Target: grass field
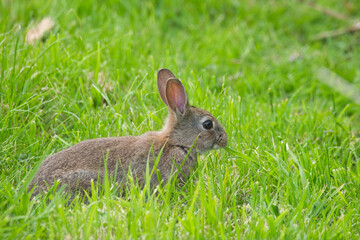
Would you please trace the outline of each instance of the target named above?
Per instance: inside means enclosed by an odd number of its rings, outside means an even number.
[[[345,15],[347,19],[339,20],[298,1],[169,1],[81,1],[1,0],[0,8],[0,239],[175,239],[360,239],[360,106],[354,96],[360,95],[360,32],[319,41],[312,41],[319,33],[349,26],[355,20],[360,18],[360,1],[328,0],[317,1],[319,5],[333,9]],[[69,207],[63,195],[51,192],[38,199],[31,199],[25,190],[40,162],[47,156],[86,139],[112,136],[139,135],[147,131],[161,129],[167,111],[158,94],[156,84],[156,71],[163,67],[171,69],[183,82],[188,92],[190,103],[213,113],[227,129],[230,149],[210,152],[200,158],[197,169],[183,187],[167,185],[157,189],[158,194],[132,186],[121,197],[108,185],[100,194],[91,196],[87,205],[77,198]],[[25,44],[26,32],[47,15],[55,19],[55,27],[44,39],[33,44]],[[329,86],[330,72],[350,85],[355,94],[349,96],[341,85],[333,87]]]

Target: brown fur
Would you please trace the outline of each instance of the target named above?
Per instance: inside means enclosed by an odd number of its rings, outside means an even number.
[[[140,136],[130,136],[92,139],[81,142],[46,158],[40,166],[37,174],[29,186],[29,191],[35,186],[34,195],[47,190],[47,186],[52,186],[55,181],[59,179],[60,185],[66,185],[66,191],[75,192],[81,190],[90,190],[92,179],[101,181],[104,175],[104,159],[107,159],[107,168],[109,175],[115,175],[116,170],[117,182],[122,183],[125,179],[129,168],[141,186],[145,185],[146,168],[148,160],[150,172],[153,168],[156,158],[163,147],[163,152],[157,167],[165,183],[169,179],[172,169],[178,171],[174,163],[180,166],[196,140],[194,147],[182,167],[181,171],[185,176],[189,175],[197,160],[197,152],[202,153],[212,149],[225,147],[227,143],[227,134],[217,119],[204,110],[189,105],[185,89],[180,81],[167,69],[161,69],[158,73],[158,87],[161,98],[168,107],[169,113],[164,128],[157,132],[148,132]],[[213,129],[207,130],[202,126],[203,119],[212,121],[214,125]],[[151,186],[156,186],[158,182],[158,177],[154,173],[150,180]]]

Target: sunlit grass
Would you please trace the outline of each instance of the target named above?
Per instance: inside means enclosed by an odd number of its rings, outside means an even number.
[[[284,1],[269,2],[265,1],[194,1],[190,2],[174,1],[153,2],[133,1],[1,1],[0,34],[0,236],[7,239],[66,239],[120,239],[125,238],[180,239],[332,239],[359,239],[360,219],[360,120],[360,106],[345,94],[324,83],[324,79],[318,79],[318,69],[326,68],[360,90],[360,34],[355,33],[320,42],[308,42],[316,33],[338,27],[346,26],[347,22],[333,19],[299,3]],[[137,187],[136,180],[129,176],[129,185],[118,192],[110,176],[101,187],[95,184],[93,194],[88,196],[76,196],[69,202],[70,197],[53,189],[41,198],[31,199],[26,189],[41,161],[49,155],[86,139],[101,137],[136,135],[162,128],[167,111],[158,94],[156,84],[156,71],[163,67],[170,68],[185,85],[191,104],[207,110],[219,119],[227,131],[229,140],[228,148],[210,152],[200,158],[196,169],[184,185],[178,186],[171,182],[152,191],[147,184],[144,189]],[[46,16],[51,16],[56,22],[54,29],[44,40],[31,45],[25,45],[25,35],[29,28]],[[346,1],[320,1],[319,4],[341,11],[353,19],[360,10],[360,5],[354,1],[348,6]]]

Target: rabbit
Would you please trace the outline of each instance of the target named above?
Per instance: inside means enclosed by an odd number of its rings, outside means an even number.
[[[116,181],[121,185],[125,181],[129,169],[140,186],[145,186],[147,163],[151,172],[158,155],[163,150],[155,169],[160,173],[163,183],[167,182],[171,174],[181,169],[178,175],[179,179],[189,176],[197,161],[198,153],[203,154],[209,150],[222,148],[227,145],[227,135],[224,128],[217,119],[208,112],[190,105],[184,86],[168,69],[160,69],[157,74],[157,84],[161,99],[168,106],[168,114],[165,125],[161,131],[147,132],[139,136],[133,136],[98,138],[84,141],[47,157],[41,164],[34,178],[28,187],[28,192],[34,188],[32,196],[46,191],[58,180],[60,186],[65,185],[65,191],[72,193],[91,190],[91,181],[102,181],[105,171],[104,159],[106,158],[109,177],[116,175]],[[159,184],[157,174],[153,174],[150,179],[150,186],[154,187]]]

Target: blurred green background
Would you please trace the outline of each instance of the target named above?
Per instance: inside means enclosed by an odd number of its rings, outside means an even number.
[[[316,1],[316,5],[309,1],[114,1],[40,1],[12,1],[2,0],[0,4],[0,108],[0,234],[6,238],[106,239],[111,238],[173,238],[216,239],[221,238],[282,239],[326,239],[359,238],[360,146],[360,107],[357,99],[360,94],[360,31],[352,33],[348,29],[360,20],[360,2],[347,0]],[[217,117],[225,127],[229,136],[229,150],[214,151],[202,157],[195,172],[183,188],[171,187],[162,195],[152,195],[135,187],[120,198],[116,193],[101,195],[86,206],[79,200],[71,206],[63,207],[66,202],[61,195],[50,193],[41,200],[31,200],[24,189],[34,173],[34,167],[49,155],[85,139],[100,137],[138,135],[148,131],[161,129],[167,111],[157,92],[156,73],[159,68],[168,68],[185,84],[191,104],[207,110]],[[51,17],[55,23],[54,28],[33,44],[26,44],[25,35],[45,17]],[[331,38],[332,30],[344,30],[339,36]],[[352,96],[346,88],[354,89]],[[329,36],[319,40],[323,33]]]

